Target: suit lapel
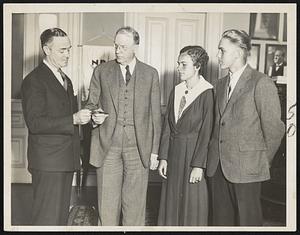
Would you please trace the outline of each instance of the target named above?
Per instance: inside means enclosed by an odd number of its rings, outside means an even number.
[[[115,63],[111,68],[110,73],[109,71],[109,75],[107,78],[109,85],[110,92],[111,96],[112,99],[117,113],[118,113],[118,108],[119,90],[119,79],[122,75],[120,67],[118,63],[116,61]]]
[[[247,89],[247,85],[246,84],[249,79],[250,77],[251,79],[251,69],[248,64],[247,66],[241,75],[241,76],[238,81],[233,91],[229,101],[228,104],[229,105],[231,105],[235,103],[238,99],[245,89]]]
[[[63,96],[64,98],[68,98],[68,94],[65,90],[63,86],[61,84],[57,79],[53,73],[48,66],[43,63],[41,65],[41,73],[44,75],[41,77],[44,77],[49,87],[52,87],[52,91],[53,89],[59,96]],[[70,81],[68,81],[68,89],[70,85]]]
[[[218,86],[219,90],[216,92],[221,95],[218,96],[218,103],[220,115],[221,115],[221,117],[224,112],[227,105],[227,95],[226,93],[227,89],[227,85],[229,81],[229,75],[227,75],[220,83],[219,88]]]
[[[135,77],[134,82],[135,80],[134,91],[134,113],[135,115],[135,110],[139,110],[140,108],[138,107],[141,107],[145,105],[145,104],[142,103],[142,99],[139,98],[142,96],[144,96],[144,88],[147,82],[147,80],[145,77],[144,71],[142,70],[140,66],[140,62],[136,59],[135,72]]]

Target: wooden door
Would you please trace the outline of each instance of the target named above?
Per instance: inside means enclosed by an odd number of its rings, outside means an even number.
[[[161,101],[162,113],[164,113],[168,100],[169,95],[174,86],[179,82],[179,80],[176,69],[177,65],[177,59],[180,49],[188,45],[196,45],[205,46],[205,39],[206,13],[129,13],[125,15],[125,24],[134,27],[138,32],[140,36],[140,45],[137,55],[138,59],[152,66],[157,69],[160,77],[161,95]],[[149,180],[151,182],[160,182],[160,178],[158,175],[157,171],[150,171]]]
[[[161,94],[161,105],[164,107],[167,103],[169,95],[172,89],[179,80],[178,79],[176,70],[178,54],[181,48],[188,45],[199,45],[204,46],[205,42],[205,33],[206,13],[128,13],[125,17],[125,23],[135,28],[139,32],[140,38],[140,44],[137,56],[140,60],[152,66],[158,70],[160,78]]]

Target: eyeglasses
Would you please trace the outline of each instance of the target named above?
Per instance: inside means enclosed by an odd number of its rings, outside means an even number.
[[[114,46],[115,50],[119,49],[121,51],[126,51],[130,48],[129,47],[124,45],[120,45],[114,44]]]

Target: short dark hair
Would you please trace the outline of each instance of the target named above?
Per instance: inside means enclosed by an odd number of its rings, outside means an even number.
[[[236,45],[241,48],[244,52],[244,58],[245,62],[247,58],[250,54],[251,46],[251,39],[247,33],[243,30],[231,29],[226,31],[222,34],[222,38],[226,38],[226,39],[230,40],[230,42]]]
[[[187,46],[181,49],[180,51],[180,55],[185,53],[189,55],[191,58],[193,62],[193,65],[197,67],[200,67],[199,74],[203,74],[203,71],[205,71],[207,63],[209,59],[209,57],[205,49],[200,46],[194,45],[196,46]]]
[[[124,26],[126,27],[122,27],[118,29],[115,35],[115,36],[120,33],[131,33],[133,36],[134,43],[137,45],[139,45],[140,39],[138,32],[133,28],[129,26]]]
[[[58,28],[49,28],[42,32],[42,34],[40,36],[41,46],[42,48],[47,44],[52,42],[54,36],[55,37],[66,37],[67,35],[62,29]]]

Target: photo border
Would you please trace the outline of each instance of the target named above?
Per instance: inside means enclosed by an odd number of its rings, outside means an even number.
[[[149,226],[137,227],[124,227],[120,226],[114,227],[87,227],[67,226],[63,227],[57,226],[13,226],[8,222],[11,222],[11,214],[10,210],[11,204],[11,189],[10,185],[11,175],[11,107],[11,83],[10,79],[11,75],[11,13],[18,13],[54,12],[58,8],[58,12],[86,12],[109,11],[113,12],[117,11],[134,12],[140,9],[143,11],[156,11],[160,12],[165,11],[189,11],[193,12],[198,11],[230,13],[248,13],[252,11],[262,12],[266,11],[283,12],[288,12],[287,20],[288,24],[287,52],[289,64],[288,75],[287,108],[288,112],[294,112],[292,118],[287,122],[287,127],[296,123],[296,48],[296,4],[217,4],[202,4],[144,4],[119,4],[115,5],[111,4],[48,4],[47,8],[44,4],[37,3],[33,4],[4,4],[3,9],[4,37],[3,41],[4,45],[4,80],[4,180],[4,230],[7,231],[124,231],[224,231],[296,231],[296,168],[296,135],[287,136],[287,156],[289,153],[289,162],[287,165],[287,191],[289,196],[287,202],[286,208],[287,212],[286,226],[282,227],[273,226],[269,227],[216,227],[210,226],[206,227],[161,227],[157,226],[153,227]],[[114,11],[109,10],[113,5]]]

